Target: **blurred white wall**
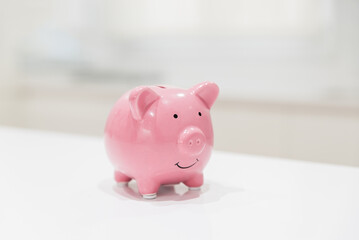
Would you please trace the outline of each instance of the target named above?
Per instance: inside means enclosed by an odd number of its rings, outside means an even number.
[[[223,150],[344,164],[359,165],[359,2],[355,0],[231,0],[217,1],[191,0],[134,0],[108,1],[94,0],[56,0],[10,1],[0,0],[0,124],[87,134],[101,135],[107,114],[115,100],[126,90],[137,85],[148,84],[165,84],[189,87],[201,81],[215,81],[221,86],[221,95],[213,111],[216,135],[216,147]]]

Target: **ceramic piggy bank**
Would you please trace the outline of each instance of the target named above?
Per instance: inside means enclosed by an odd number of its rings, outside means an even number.
[[[218,95],[219,89],[215,83],[205,82],[188,89],[184,89],[159,86],[141,86],[129,91],[117,101],[108,118],[105,130],[105,145],[109,158],[115,168],[114,175],[115,181],[119,183],[126,183],[132,179],[136,180],[139,192],[145,198],[155,198],[161,184],[176,184],[182,182],[191,190],[200,189],[203,183],[203,170],[209,160],[213,146],[213,132],[210,114],[210,110]]]

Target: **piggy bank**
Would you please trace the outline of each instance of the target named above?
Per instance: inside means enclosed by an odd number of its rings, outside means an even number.
[[[139,192],[145,198],[149,199],[156,198],[160,185],[183,183],[191,190],[199,190],[203,183],[203,170],[209,160],[213,146],[213,133],[210,110],[218,95],[219,89],[216,84],[209,82],[203,82],[189,89],[184,89],[160,86],[141,86],[129,91],[119,99],[109,114],[105,129],[105,145],[108,156],[114,167],[114,180],[121,185],[128,182],[132,179],[136,180]]]

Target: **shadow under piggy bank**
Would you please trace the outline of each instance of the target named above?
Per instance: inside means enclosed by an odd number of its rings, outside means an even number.
[[[126,200],[133,199],[131,200],[150,202],[156,203],[161,202],[161,205],[167,205],[173,203],[179,204],[180,203],[199,203],[201,204],[206,203],[215,202],[219,200],[226,195],[229,194],[242,191],[242,189],[238,188],[229,187],[225,187],[216,182],[208,181],[202,186],[200,190],[189,190],[188,187],[181,183],[173,185],[162,185],[157,193],[157,199],[148,200],[144,199],[138,191],[137,185],[135,180],[130,181],[128,184],[124,184],[119,186],[111,179],[108,179],[103,181],[99,184],[99,188],[106,193],[111,195],[122,200]]]

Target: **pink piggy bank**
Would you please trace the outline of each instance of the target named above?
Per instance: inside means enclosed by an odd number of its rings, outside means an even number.
[[[108,155],[115,169],[114,176],[116,183],[128,183],[132,178],[136,180],[139,192],[143,197],[148,199],[155,198],[161,184],[176,184],[182,182],[191,190],[200,189],[203,183],[203,170],[209,160],[213,146],[213,132],[210,114],[210,109],[218,96],[219,88],[215,83],[205,82],[188,89],[173,88],[160,86],[141,86],[129,91],[117,101],[108,118],[105,130],[105,144]]]

